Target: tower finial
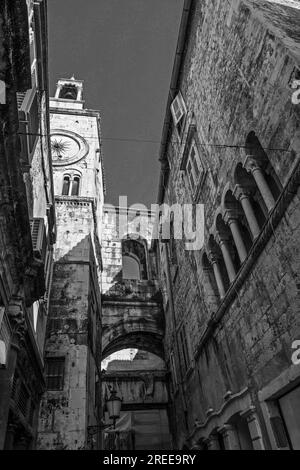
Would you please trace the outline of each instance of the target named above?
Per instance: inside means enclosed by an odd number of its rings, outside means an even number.
[[[73,74],[70,79],[72,80],[76,80],[74,74]]]

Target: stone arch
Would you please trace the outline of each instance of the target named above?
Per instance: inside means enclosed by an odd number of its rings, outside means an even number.
[[[221,200],[221,209],[223,214],[224,214],[225,208],[225,199],[228,192],[231,191],[233,194],[234,188],[232,185],[231,181],[230,181],[228,182],[227,182],[223,190]]]
[[[282,190],[282,185],[267,154],[263,148],[255,132],[251,131],[247,136],[245,146],[246,160],[249,156],[254,159],[261,169],[263,173],[266,183],[275,201],[277,200]]]
[[[163,339],[161,335],[156,333],[150,332],[133,331],[133,332],[127,334],[123,334],[118,336],[113,340],[105,345],[102,350],[102,360],[114,353],[121,350],[130,348],[142,350],[152,353],[156,355],[162,359],[164,359]]]

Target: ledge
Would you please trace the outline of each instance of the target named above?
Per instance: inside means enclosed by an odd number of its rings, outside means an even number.
[[[201,337],[196,351],[194,357],[197,360],[205,344],[210,338],[219,322],[235,299],[238,295],[238,291],[243,285],[251,270],[258,260],[258,258],[274,233],[274,231],[283,217],[287,208],[297,193],[300,180],[300,161],[299,159],[295,166],[294,170],[277,201],[262,229],[259,236],[255,241],[246,259],[240,269],[235,279],[227,291],[225,296],[216,311],[208,322],[205,330]]]

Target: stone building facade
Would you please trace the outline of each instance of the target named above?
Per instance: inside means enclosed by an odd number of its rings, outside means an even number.
[[[134,348],[138,350],[135,361],[116,361],[109,363],[107,371],[102,374],[101,379],[104,423],[109,423],[104,400],[109,397],[109,390],[115,390],[122,400],[121,417],[114,430],[107,431],[102,446],[107,449],[125,448],[144,449],[170,449],[171,443],[168,418],[169,404],[167,386],[168,377],[164,360],[163,342],[164,330],[164,318],[154,253],[151,249],[151,240],[153,228],[153,214],[149,211],[114,206],[104,205],[102,227],[102,256],[103,262],[102,285],[102,361],[113,353],[128,348]],[[115,438],[121,434],[123,441]]]
[[[55,240],[55,226],[54,197],[49,142],[47,24],[46,1],[17,0],[13,1],[2,1],[0,7],[1,35],[0,41],[1,57],[0,75],[1,85],[5,84],[5,93],[1,95],[0,118],[1,122],[0,145],[0,358],[0,449],[27,449],[35,447],[39,402],[45,387],[43,372],[43,349],[47,311],[47,294],[50,290],[52,266],[52,247]]]
[[[109,363],[106,371],[102,372],[101,378],[102,396],[107,398],[113,388],[122,399],[121,414],[115,425],[115,429],[105,429],[103,447],[106,451],[110,449],[161,450],[171,449],[171,443],[168,419],[168,391],[167,387],[168,375],[164,360],[149,352],[138,350],[132,360],[114,360]],[[110,419],[106,411],[104,417],[104,422],[108,423]]]
[[[299,301],[299,161],[300,139],[299,122],[300,112],[297,85],[299,79],[300,45],[299,27],[300,11],[298,2],[268,0],[186,1],[184,7],[164,126],[160,156],[162,165],[159,188],[159,203],[204,204],[205,223],[195,230],[204,230],[204,244],[200,250],[185,250],[185,239],[173,239],[155,244],[164,302],[166,333],[164,340],[166,360],[171,372],[172,430],[176,448],[223,449],[300,449],[300,366],[292,361],[294,340],[300,340]]]
[[[50,102],[51,144],[53,162],[57,228],[57,239],[54,252],[54,268],[45,346],[45,361],[46,391],[43,396],[40,411],[39,430],[37,448],[42,449],[85,449],[92,447],[92,437],[90,431],[92,427],[100,425],[101,412],[99,386],[101,354],[101,301],[100,296],[101,254],[99,238],[101,234],[101,221],[104,192],[102,164],[100,118],[99,112],[85,109],[83,98],[83,83],[73,77],[68,80],[59,80],[56,95]],[[97,433],[95,445],[99,446],[99,433]]]
[[[160,150],[161,169],[158,204],[204,204],[204,225],[193,227],[204,241],[196,250],[186,249],[187,238],[178,237],[179,225],[174,213],[171,219],[171,236],[153,240],[153,214],[140,208],[114,207],[104,203],[105,187],[101,141],[101,121],[99,112],[85,108],[82,80],[59,79],[56,94],[48,103],[47,0],[3,0],[0,4],[0,314],[0,449],[75,449],[124,448],[149,449],[300,449],[300,364],[295,348],[300,342],[299,301],[299,230],[300,68],[299,3],[293,0],[185,0]],[[117,430],[108,429],[107,390],[114,388],[123,400]],[[111,362],[106,372],[101,371],[101,361],[123,348],[139,350],[133,362]],[[137,220],[147,219],[147,233],[137,233]]]

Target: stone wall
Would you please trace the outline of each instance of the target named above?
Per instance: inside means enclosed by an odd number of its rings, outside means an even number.
[[[55,357],[64,359],[64,369],[63,386],[61,390],[47,390],[43,397],[40,412],[38,449],[83,449],[89,446],[87,427],[98,424],[99,418],[99,400],[95,398],[96,388],[96,375],[99,375],[101,343],[100,312],[100,294],[97,263],[93,241],[94,225],[93,202],[84,200],[64,200],[57,198],[57,215],[58,237],[54,254],[55,260],[45,350],[45,361]]]

